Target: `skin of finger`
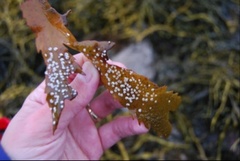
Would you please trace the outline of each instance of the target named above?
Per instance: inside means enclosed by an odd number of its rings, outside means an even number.
[[[96,126],[86,109],[85,109],[80,112],[74,117],[72,122],[70,123],[68,128],[69,130],[69,135],[73,137],[71,138],[74,138],[74,141],[81,149],[89,159],[94,160],[99,159],[102,154],[103,154],[103,150],[101,141],[99,137],[98,130],[96,127]],[[70,144],[69,147],[72,147],[73,144]],[[93,148],[91,145],[94,145],[94,150]]]
[[[119,62],[112,61],[110,58],[107,62],[108,63],[112,65],[114,65],[124,68],[125,68],[127,67],[123,64]]]
[[[123,106],[117,101],[116,101],[108,91],[109,90],[106,90],[98,96],[90,103],[90,107],[98,117],[103,118],[107,116],[107,115],[111,113],[118,108],[122,108]]]
[[[88,57],[85,57],[83,53],[79,53],[75,55],[74,56],[75,61],[81,68],[82,66],[85,62],[89,61],[91,61],[86,58]],[[71,74],[68,79],[68,83],[71,83],[74,79],[78,73],[73,73],[75,74]]]
[[[102,143],[104,150],[108,149],[116,143],[123,138],[134,135],[146,133],[148,132],[148,129],[141,123],[140,125],[137,119],[134,119],[130,116],[120,116],[112,121],[106,124],[105,124],[99,128],[99,134],[102,141]]]
[[[90,61],[86,58],[88,57],[85,57],[83,53],[79,53],[75,55],[74,54],[75,62],[81,67],[86,61]]]
[[[45,82],[46,84],[45,80],[41,82],[38,86],[38,87],[34,89],[35,90],[31,92],[25,100],[27,101],[28,100],[32,102],[35,102],[40,104],[38,105],[43,105],[47,103],[46,98],[47,94],[45,92],[45,86],[46,86]]]

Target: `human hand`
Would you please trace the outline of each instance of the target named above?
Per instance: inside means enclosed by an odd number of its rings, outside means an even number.
[[[78,74],[75,79],[71,82],[71,86],[78,91],[78,96],[71,101],[65,99],[65,107],[63,110],[57,129],[53,135],[52,127],[51,112],[46,100],[45,87],[45,80],[27,97],[22,107],[11,121],[3,136],[1,144],[11,159],[43,159],[47,160],[52,159],[99,159],[105,150],[109,148],[122,138],[137,134],[145,133],[149,130],[142,124],[138,125],[138,120],[131,117],[122,116],[97,128],[94,121],[89,114],[86,108],[91,100],[90,107],[98,117],[103,118],[105,117],[117,108],[122,107],[119,103],[115,101],[108,91],[105,91],[93,100],[92,99],[100,83],[100,80],[98,72],[82,53],[75,56],[76,60],[83,69],[86,76]],[[112,64],[116,64],[113,61]]]

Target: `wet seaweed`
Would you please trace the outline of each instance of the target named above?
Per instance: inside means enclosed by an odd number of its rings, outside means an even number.
[[[72,14],[69,15],[69,27],[78,40],[90,39],[115,41],[119,49],[127,44],[148,39],[152,44],[156,54],[156,67],[158,71],[158,75],[154,81],[161,86],[171,82],[170,89],[177,91],[183,96],[183,102],[178,112],[169,116],[173,122],[173,130],[168,140],[164,140],[151,133],[123,139],[117,144],[105,152],[101,159],[219,159],[240,159],[239,151],[240,147],[239,139],[240,97],[240,69],[239,65],[240,59],[239,54],[240,50],[239,1],[235,0],[193,1],[188,0],[184,1],[166,0],[160,1],[154,0],[150,1],[138,0],[129,1],[125,0],[119,1],[104,0],[100,1],[92,0],[88,1],[80,0],[63,1],[49,0],[58,11],[63,13],[72,8]],[[35,51],[34,36],[24,23],[19,6],[22,1],[7,0],[0,2],[0,71],[0,110],[5,116],[12,117],[17,111],[30,91],[43,80],[45,67],[40,55]],[[106,122],[113,119],[122,113],[117,113],[106,118]],[[174,74],[174,78],[168,76]]]

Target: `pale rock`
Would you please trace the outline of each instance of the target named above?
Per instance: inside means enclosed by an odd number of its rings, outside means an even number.
[[[152,80],[153,80],[154,77],[156,73],[156,71],[153,64],[154,60],[154,54],[153,49],[151,45],[148,41],[145,41],[134,44],[132,44],[125,48],[117,54],[114,56],[109,58],[112,59],[114,61],[120,62],[124,64],[128,69],[131,69],[137,73],[143,75]]]

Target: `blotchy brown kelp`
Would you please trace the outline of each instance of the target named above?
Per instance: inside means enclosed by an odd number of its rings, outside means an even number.
[[[36,34],[36,45],[39,52],[41,52],[47,66],[46,73],[45,71],[47,100],[52,112],[53,124],[53,131],[55,131],[63,108],[64,108],[64,99],[73,99],[77,94],[76,90],[71,87],[67,81],[70,75],[75,73],[86,74],[82,72],[81,67],[78,66],[73,57],[68,51],[65,45],[78,51],[83,53],[93,64],[99,72],[102,83],[106,87],[116,100],[117,100],[124,106],[135,112],[138,119],[139,123],[143,122],[146,127],[151,128],[160,136],[168,137],[171,131],[171,125],[168,119],[170,111],[175,111],[181,102],[181,97],[171,91],[167,91],[167,86],[160,87],[143,76],[138,74],[131,70],[122,68],[108,63],[107,51],[113,47],[114,43],[109,41],[97,42],[99,41],[86,41],[78,42],[69,30],[64,26],[67,22],[66,17],[69,12],[63,15],[59,14],[55,9],[51,7],[47,0],[40,0],[36,1],[30,0],[26,0],[21,6],[24,18],[27,20],[27,24]]]

